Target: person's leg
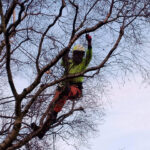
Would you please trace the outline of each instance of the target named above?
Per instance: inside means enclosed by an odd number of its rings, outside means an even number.
[[[48,130],[49,130],[51,124],[55,123],[57,116],[58,112],[54,111],[53,112],[53,113],[47,115],[47,118],[44,124],[43,130],[37,135],[40,139],[44,136],[45,132],[44,134],[44,128],[46,132]],[[55,94],[52,101],[53,102],[57,99],[59,98],[61,91],[60,90],[56,90]],[[37,131],[40,127],[35,124],[37,123],[31,123],[31,129],[32,127],[33,131]]]
[[[58,113],[59,112],[61,111],[66,102],[67,101],[70,90],[70,86],[68,89],[68,87],[64,87],[66,88],[63,88],[61,92],[60,92],[58,96],[55,96],[53,100],[51,101],[54,102],[54,111]]]
[[[62,109],[67,100],[68,96],[68,95],[67,91],[64,90],[63,92],[57,91],[56,92],[54,97],[52,101],[52,105],[54,105],[53,111],[49,113],[43,126],[43,128],[39,134],[37,135],[41,140],[43,137],[50,128],[52,124],[54,124],[56,121],[57,115]]]
[[[50,129],[51,125],[55,123],[57,116],[57,115],[62,109],[68,98],[68,92],[69,92],[68,88],[64,89],[63,91],[59,90],[56,90],[54,97],[51,102],[52,105],[54,105],[53,107],[53,111],[48,114],[45,122],[43,126],[43,128],[37,136],[41,139],[42,139],[46,132]],[[39,129],[39,125],[38,127],[35,123],[32,123],[31,126],[31,128],[35,131]]]

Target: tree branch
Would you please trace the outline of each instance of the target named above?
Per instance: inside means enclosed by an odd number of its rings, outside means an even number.
[[[54,26],[58,19],[61,17],[63,9],[64,8],[66,4],[65,5],[65,0],[62,0],[62,5],[59,11],[59,13],[54,20],[53,23],[50,24],[45,31],[42,36],[40,42],[39,46],[38,53],[36,61],[36,64],[37,72],[40,73],[39,60],[42,48],[42,45],[45,37],[50,28]]]
[[[73,22],[72,33],[71,38],[74,36],[75,32],[75,27],[78,14],[78,9],[79,11],[78,5],[77,5],[73,2],[70,0],[69,0],[70,4],[74,7],[75,7],[75,14]]]
[[[5,22],[4,22],[7,27],[7,25],[10,19],[14,9],[15,8],[17,3],[16,4],[16,0],[13,0],[10,6],[5,15]],[[0,27],[0,35],[3,31]],[[0,2],[1,4],[0,5],[2,6],[1,0]]]

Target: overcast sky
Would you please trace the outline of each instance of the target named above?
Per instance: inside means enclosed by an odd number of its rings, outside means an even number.
[[[112,96],[111,97],[111,102],[108,102],[106,106],[106,115],[104,119],[105,120],[104,124],[99,127],[100,131],[99,136],[92,140],[91,147],[92,145],[91,150],[150,150],[150,140],[149,142],[150,136],[150,86],[148,86],[144,84],[140,84],[140,80],[139,82],[137,78],[137,81],[127,81],[123,88],[122,86],[119,87],[116,83],[115,85],[111,92]]]

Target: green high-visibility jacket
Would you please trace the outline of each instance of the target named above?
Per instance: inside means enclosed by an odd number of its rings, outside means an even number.
[[[68,75],[71,75],[82,72],[83,71],[85,71],[90,62],[92,58],[92,47],[89,47],[86,52],[86,55],[83,59],[81,63],[77,65],[75,64],[74,63],[72,59],[69,59],[68,65],[69,63],[68,70]],[[69,82],[78,83],[82,83],[84,79],[82,76],[81,77],[77,77],[70,79],[69,78]],[[66,67],[64,62],[62,60],[62,66],[65,68]]]

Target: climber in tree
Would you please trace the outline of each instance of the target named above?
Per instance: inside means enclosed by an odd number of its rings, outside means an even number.
[[[67,100],[74,100],[80,98],[82,95],[82,90],[83,76],[78,76],[80,77],[76,77],[68,79],[59,84],[56,90],[55,95],[51,103],[53,107],[53,111],[50,112],[50,114],[48,114],[47,118],[43,126],[43,128],[37,136],[41,139],[42,139],[45,134],[50,128],[50,126],[56,122],[57,115],[62,109]],[[85,50],[83,46],[81,45],[77,45],[73,47],[73,54],[72,59],[69,59],[68,57],[68,53],[63,56],[62,61],[62,65],[65,69],[64,75],[72,75],[83,72],[87,67],[91,60],[92,56],[92,45],[91,43],[92,39],[90,35],[88,34],[86,34],[86,39],[88,42],[88,48],[86,52],[86,56],[84,58],[85,52]],[[35,131],[39,129],[39,128],[35,123],[31,123],[31,128]]]

